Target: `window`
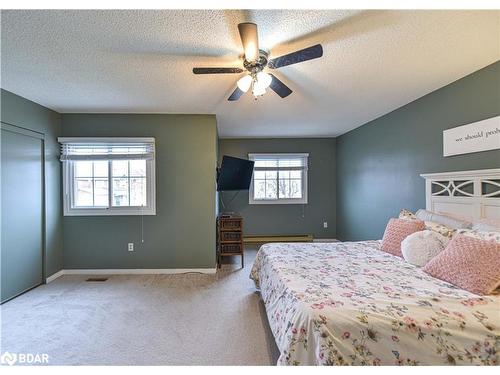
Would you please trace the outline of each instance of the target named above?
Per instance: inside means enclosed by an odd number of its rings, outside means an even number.
[[[249,159],[255,161],[252,181],[249,194],[249,204],[307,204],[307,176],[308,154],[249,154]]]
[[[61,145],[61,159],[63,163],[64,203],[64,212],[65,216],[100,215],[155,215],[155,143],[154,138],[58,138]]]

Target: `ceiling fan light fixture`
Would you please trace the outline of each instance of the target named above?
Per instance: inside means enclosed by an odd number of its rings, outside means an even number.
[[[272,81],[272,76],[269,74],[265,72],[262,71],[256,74],[256,80],[259,86],[261,86],[265,88],[268,88],[270,85]]]
[[[252,92],[255,98],[256,97],[264,95],[266,92],[266,87],[265,87],[262,85],[257,84],[258,81],[255,81],[253,85]]]
[[[266,93],[267,88],[269,88],[282,98],[288,97],[293,91],[275,75],[265,72],[264,69],[271,71],[283,67],[319,58],[323,56],[323,48],[321,44],[318,44],[277,57],[269,59],[269,51],[265,50],[259,49],[257,25],[251,22],[238,23],[238,29],[244,53],[243,58],[243,68],[233,67],[197,67],[193,68],[193,74],[238,74],[243,73],[246,69],[246,74],[237,81],[237,86],[227,99],[229,101],[237,101],[247,92],[252,88],[252,93],[256,98]]]
[[[244,92],[247,92],[249,89],[252,83],[252,76],[250,75],[245,75],[237,81],[237,85],[240,90]]]
[[[261,71],[256,74],[253,83],[252,92],[255,97],[260,96],[265,94],[266,90],[270,85],[272,81],[272,76],[269,74]]]

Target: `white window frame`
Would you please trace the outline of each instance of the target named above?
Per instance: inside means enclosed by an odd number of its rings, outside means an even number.
[[[249,160],[254,160],[259,157],[280,158],[286,159],[291,158],[305,158],[305,166],[301,167],[302,173],[302,198],[294,198],[260,199],[254,199],[254,178],[252,173],[252,178],[249,191],[249,204],[308,204],[308,163],[309,153],[249,153],[248,156]],[[283,170],[283,168],[276,167],[272,167],[268,169],[280,171],[278,170]]]
[[[75,195],[74,186],[74,181],[75,161],[67,160],[63,160],[63,206],[64,216],[119,216],[142,215],[156,215],[156,191],[155,160],[155,156],[150,160],[146,160],[146,206],[112,206],[111,202],[112,192],[112,165],[111,160],[108,160],[108,191],[109,203],[108,207],[75,207],[74,202]],[[93,143],[103,141],[112,143],[117,142],[124,143],[128,142],[132,143],[141,142],[154,142],[154,138],[130,138],[58,138],[59,142],[68,142],[75,141]]]

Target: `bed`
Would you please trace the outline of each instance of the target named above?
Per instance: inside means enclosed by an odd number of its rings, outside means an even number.
[[[250,275],[259,289],[265,305],[270,326],[280,352],[278,364],[283,365],[498,365],[500,346],[500,296],[479,296],[432,277],[403,259],[380,251],[380,240],[338,243],[283,243],[263,245],[259,250]],[[432,180],[443,185],[443,175],[427,175],[427,208],[431,209],[437,205],[446,206],[447,212],[459,212],[489,218],[498,218],[500,198],[480,186],[486,181],[498,181],[500,170],[495,170],[497,174],[491,175],[482,170],[470,176],[458,171],[459,177],[447,176],[458,181],[454,187],[471,177],[480,179],[480,183],[473,182],[473,188],[464,191],[473,195],[469,196],[450,188],[444,194],[450,193],[447,200],[441,189],[434,190]],[[476,188],[481,187],[480,194],[489,195],[481,197]]]

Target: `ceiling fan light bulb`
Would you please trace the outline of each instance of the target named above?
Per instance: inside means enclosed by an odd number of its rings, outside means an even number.
[[[269,74],[265,72],[261,71],[262,72],[257,73],[256,78],[258,82],[259,86],[261,86],[265,88],[269,87],[272,81],[272,76]]]
[[[255,97],[264,95],[266,91],[266,89],[264,86],[260,85],[254,83],[254,84],[253,88],[252,93]]]
[[[245,75],[245,76],[241,78],[237,81],[237,85],[240,90],[244,92],[247,92],[249,89],[251,85],[252,81],[252,77],[249,75]]]

